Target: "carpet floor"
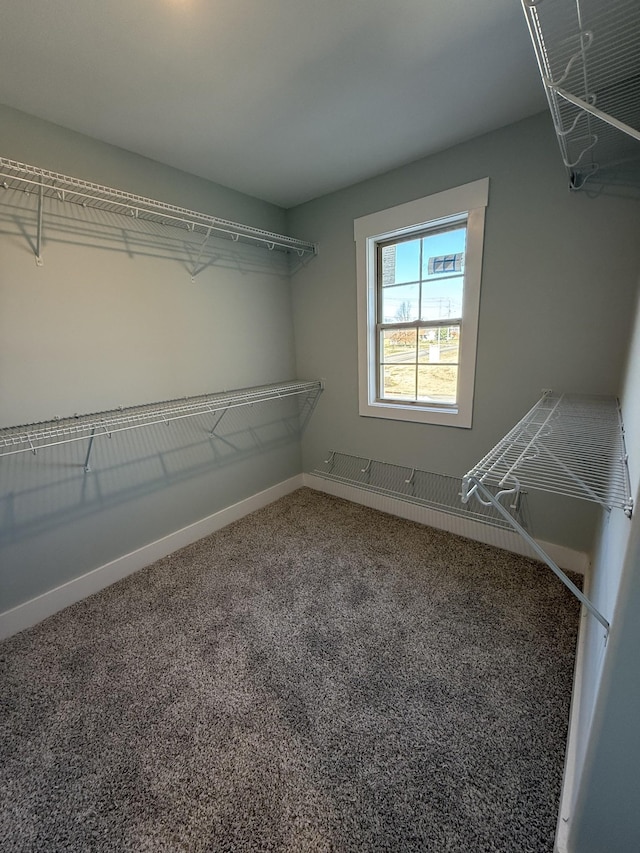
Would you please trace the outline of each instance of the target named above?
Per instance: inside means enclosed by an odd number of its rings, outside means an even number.
[[[0,849],[4,851],[204,851],[420,851],[424,853],[548,853],[552,851],[563,764],[579,611],[575,600],[545,566],[523,558],[303,488],[0,644]]]

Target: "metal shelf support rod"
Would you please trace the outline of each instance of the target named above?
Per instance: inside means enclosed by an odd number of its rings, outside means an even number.
[[[43,215],[43,185],[41,181],[39,185],[38,196],[37,229],[36,248],[36,263],[39,267],[43,265],[41,254],[42,233]]]
[[[222,412],[220,412],[213,426],[210,431],[210,435],[213,436],[217,428],[221,422],[228,409],[224,408]],[[216,413],[214,410],[213,414],[215,415]]]
[[[201,272],[202,272],[205,266],[200,268],[199,265],[203,252],[210,238],[211,234],[211,228],[208,228],[205,237],[200,245],[197,257],[193,267],[193,271],[191,275],[191,280],[194,281],[196,276]]]
[[[484,485],[474,476],[469,476],[468,481],[473,484],[468,494],[475,493],[477,498],[479,491],[510,525],[530,546],[541,559],[584,606],[602,625],[608,635],[610,626],[609,622],[573,582],[567,576],[518,522],[513,517]]]
[[[640,141],[640,132],[599,109],[586,101],[571,94],[562,88],[552,83],[550,80],[546,79],[547,86],[567,101],[582,110],[592,115],[633,138]]]
[[[85,473],[89,473],[91,470],[90,464],[90,459],[94,440],[98,426],[93,427],[89,438],[89,442],[84,464],[84,469]],[[111,434],[107,429],[105,425],[102,425],[102,429],[104,430],[104,434],[110,439],[111,438]]]
[[[96,431],[94,427],[91,432],[86,457],[85,456],[84,469],[85,473],[89,473],[91,470],[89,463],[95,435]]]

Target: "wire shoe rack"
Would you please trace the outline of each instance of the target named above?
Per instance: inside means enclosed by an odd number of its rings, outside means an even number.
[[[86,472],[90,472],[90,457],[94,439],[101,436],[110,437],[115,433],[202,415],[210,415],[215,419],[210,430],[212,435],[228,409],[304,395],[302,409],[312,410],[323,388],[321,380],[309,381],[294,381],[239,390],[185,398],[112,410],[99,413],[81,415],[32,424],[0,429],[0,457],[30,451],[35,455],[40,449],[82,440],[89,441],[84,467]]]
[[[397,465],[335,451],[331,451],[321,467],[314,469],[313,473],[321,478],[356,487],[362,490],[426,507],[451,515],[477,521],[500,528],[508,529],[509,525],[500,512],[491,506],[462,504],[460,500],[460,478]],[[517,506],[512,506],[509,511],[517,513]]]
[[[0,188],[36,194],[38,201],[36,247],[36,262],[41,266],[42,231],[45,200],[75,205],[75,210],[79,212],[81,208],[90,208],[135,219],[183,229],[191,233],[204,236],[203,248],[212,235],[224,236],[234,241],[250,242],[274,250],[297,254],[301,257],[318,253],[316,244],[257,228],[86,181],[5,158],[0,158]]]

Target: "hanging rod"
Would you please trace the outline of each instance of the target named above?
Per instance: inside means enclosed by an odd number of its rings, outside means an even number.
[[[41,260],[40,249],[42,225],[43,199],[51,199],[61,202],[70,202],[85,208],[91,208],[163,225],[182,228],[192,233],[203,234],[207,239],[212,232],[224,235],[235,241],[241,239],[262,245],[269,249],[295,253],[300,256],[317,254],[317,244],[237,223],[156,200],[147,198],[0,157],[0,187],[6,189],[17,189],[38,194],[38,216],[37,259]]]
[[[0,457],[31,451],[34,455],[40,449],[86,439],[89,445],[84,468],[89,471],[89,459],[94,438],[120,432],[205,414],[215,415],[233,408],[305,394],[318,396],[324,386],[320,380],[308,381],[294,381],[233,391],[203,395],[70,417],[43,422],[0,429]],[[221,420],[219,416],[211,432],[213,433]]]

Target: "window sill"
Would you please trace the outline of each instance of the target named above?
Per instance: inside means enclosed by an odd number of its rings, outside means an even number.
[[[359,412],[360,416],[405,421],[417,423],[468,428],[472,426],[471,412],[465,412],[462,407],[440,407],[434,406],[426,407],[414,404],[406,405],[395,403],[373,402],[361,406]]]

